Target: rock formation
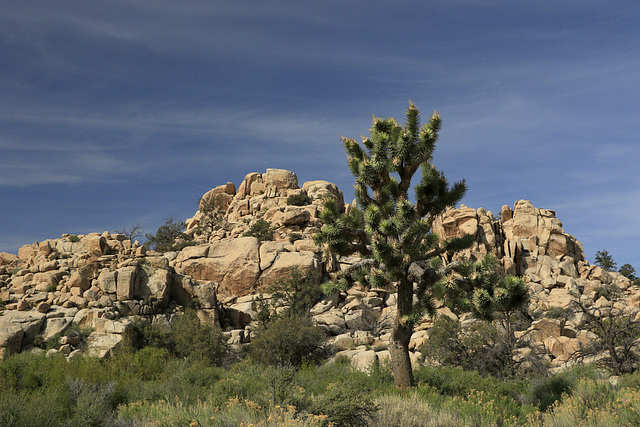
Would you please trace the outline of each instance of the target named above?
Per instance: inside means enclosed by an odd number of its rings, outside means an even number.
[[[75,343],[63,334],[70,327],[90,328],[87,353],[104,357],[133,333],[133,318],[138,315],[167,325],[183,307],[198,307],[201,319],[220,323],[228,333],[230,344],[241,345],[255,336],[254,302],[257,293],[289,275],[292,269],[322,273],[325,278],[358,262],[357,257],[338,257],[329,264],[323,263],[322,254],[311,239],[322,225],[319,214],[325,199],[330,196],[340,209],[348,208],[339,189],[328,181],[310,181],[299,187],[297,177],[292,171],[269,169],[264,173],[249,173],[238,187],[230,183],[213,188],[203,196],[203,200],[214,196],[222,214],[220,226],[204,237],[199,226],[204,220],[201,210],[186,221],[187,232],[199,243],[179,251],[161,254],[151,251],[119,234],[105,232],[76,236],[68,235],[23,246],[16,255],[0,252],[0,300],[4,307],[0,320],[0,356],[26,350],[41,351],[33,344],[60,337],[58,351],[73,357],[78,353]],[[489,252],[499,259],[506,272],[524,277],[530,290],[531,300],[528,312],[536,320],[527,331],[519,331],[518,336],[534,341],[545,348],[552,365],[563,366],[580,345],[592,338],[584,331],[579,331],[573,319],[548,319],[543,314],[555,308],[565,308],[575,299],[587,306],[607,303],[597,298],[596,290],[605,284],[615,284],[626,292],[626,303],[615,309],[640,318],[640,294],[624,276],[591,265],[585,260],[582,245],[572,236],[565,233],[553,211],[535,208],[529,201],[516,201],[513,207],[503,206],[498,217],[487,211],[463,206],[449,210],[434,220],[434,232],[443,238],[469,233],[476,239],[473,247],[457,255],[477,260]],[[313,319],[326,333],[340,354],[350,357],[355,365],[364,369],[374,360],[386,360],[390,328],[395,310],[395,294],[386,289],[354,289],[325,296],[312,310]],[[418,349],[427,339],[432,320],[426,317],[416,329],[411,341],[412,361],[419,363]],[[242,235],[259,219],[267,220],[275,231],[273,242]],[[308,203],[301,206],[288,204],[291,197],[306,195]],[[439,314],[455,317],[447,308],[439,307]]]

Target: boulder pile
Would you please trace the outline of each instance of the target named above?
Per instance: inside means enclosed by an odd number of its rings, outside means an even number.
[[[312,239],[322,225],[319,215],[327,196],[333,199],[339,209],[348,209],[338,188],[328,181],[309,181],[299,187],[295,172],[270,168],[264,173],[249,173],[237,188],[232,182],[214,188],[203,196],[203,200],[214,197],[221,212],[223,225],[204,236],[199,227],[205,220],[201,209],[186,221],[187,232],[198,244],[176,252],[156,253],[120,234],[105,232],[78,236],[68,235],[23,246],[16,255],[0,252],[0,357],[21,351],[60,352],[73,358],[83,351],[103,358],[132,337],[137,317],[155,324],[168,325],[186,307],[197,307],[200,320],[219,323],[226,331],[231,345],[242,346],[256,336],[256,299],[268,286],[288,277],[294,267],[303,273],[312,272],[325,279],[358,262],[358,257],[338,257],[326,263]],[[552,319],[544,315],[551,310],[566,308],[575,300],[587,307],[614,305],[596,292],[604,285],[615,284],[625,292],[624,304],[617,303],[616,311],[640,318],[640,292],[623,276],[589,264],[577,239],[566,233],[552,210],[535,208],[529,201],[519,200],[512,207],[503,206],[499,215],[465,206],[449,210],[434,221],[434,232],[443,238],[466,234],[474,236],[475,244],[460,255],[474,260],[491,253],[498,258],[506,272],[524,277],[532,297],[528,311],[535,320],[527,331],[518,331],[518,336],[544,348],[552,366],[565,366],[577,348],[594,337],[579,328],[576,318]],[[355,366],[365,369],[374,361],[387,359],[390,331],[396,308],[396,295],[390,289],[354,289],[325,296],[311,311],[315,323],[324,330],[340,356],[348,356]],[[434,319],[424,317],[411,338],[412,362],[421,363],[420,347],[427,339]],[[273,242],[243,235],[259,220],[266,220],[275,232]],[[438,314],[458,318],[445,307],[438,308]],[[471,317],[464,314],[460,319],[463,323]],[[41,343],[53,343],[47,351]],[[306,203],[289,203],[296,198]],[[86,331],[74,335],[69,330]]]

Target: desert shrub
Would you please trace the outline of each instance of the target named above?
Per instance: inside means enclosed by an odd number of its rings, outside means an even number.
[[[573,310],[567,308],[561,307],[553,307],[550,309],[545,313],[546,317],[554,319],[568,319],[572,317],[574,313]]]
[[[53,284],[51,284],[44,290],[47,292],[55,292],[57,289],[57,285]]]
[[[227,351],[227,344],[221,330],[216,326],[202,324],[193,310],[187,310],[183,315],[177,316],[171,329],[170,335],[174,353],[180,357],[187,357],[197,361],[207,361],[213,364],[220,364]]]
[[[135,346],[138,350],[148,346],[167,349],[172,353],[174,350],[174,344],[170,333],[171,331],[170,326],[158,324],[152,324],[149,320],[142,317],[135,317],[133,323],[136,339]]]
[[[324,335],[321,329],[313,325],[311,319],[307,317],[301,317],[291,313],[269,322],[261,332],[258,338],[251,342],[249,353],[255,362],[273,366],[294,366],[299,367],[304,361],[317,362],[325,355]]]
[[[68,237],[68,241],[74,243],[80,242],[82,240],[76,235],[69,235]]]
[[[274,230],[269,222],[261,218],[260,217],[242,236],[249,237],[255,237],[261,241],[269,241],[273,240],[274,236]]]
[[[327,421],[336,426],[363,426],[368,425],[373,418],[378,408],[373,398],[371,389],[363,386],[362,382],[346,378],[341,382],[329,384],[325,392],[321,394],[314,400],[310,409],[313,414],[322,414],[328,416]]]
[[[143,231],[140,223],[133,223],[129,226],[114,230],[113,234],[122,234],[125,238],[129,240],[134,241],[143,235]]]
[[[460,418],[454,413],[435,407],[424,400],[419,394],[415,393],[407,395],[386,395],[376,398],[375,402],[379,408],[374,420],[369,426],[376,427],[399,426],[413,427],[444,426],[459,426],[464,424]]]
[[[466,370],[476,371],[485,376],[489,375],[500,378],[521,378],[533,375],[540,375],[546,371],[546,367],[537,356],[537,351],[532,351],[529,356],[521,359],[516,362],[513,357],[517,347],[504,332],[493,324],[483,321],[478,321],[463,328],[458,320],[452,319],[442,315],[436,321],[430,331],[429,338],[420,349],[427,359],[440,365],[459,367]]]
[[[39,391],[28,393],[9,390],[4,390],[0,391],[0,426],[29,426],[62,425],[67,418],[70,409],[66,389],[63,384],[59,386],[50,388],[44,391]]]
[[[597,363],[601,366],[611,370],[616,375],[634,372],[640,365],[640,357],[636,350],[637,340],[640,336],[640,323],[632,312],[619,312],[619,310],[594,305],[589,307],[579,300],[574,300],[571,307],[581,315],[582,321],[578,328],[588,330],[594,333],[598,337],[582,347],[572,356],[578,360],[597,355]],[[599,297],[605,297],[613,306],[617,303],[625,300],[626,296],[622,290],[614,285],[606,285],[595,290]]]
[[[347,291],[350,287],[349,283],[345,279],[341,279],[336,281],[327,281],[322,283],[320,287],[324,295],[330,295],[334,293],[334,292]]]
[[[152,325],[144,319],[140,318],[134,321],[137,334],[137,348],[153,347],[166,350],[173,355],[182,358],[188,358],[194,362],[204,361],[214,365],[220,365],[227,353],[227,345],[225,337],[219,327],[201,323],[195,311],[188,308],[183,314],[176,317],[169,330],[160,325]]]
[[[99,426],[104,425],[105,421],[112,417],[113,412],[119,404],[115,381],[105,384],[91,384],[79,379],[69,379],[67,382],[69,397],[69,402],[72,409],[72,414],[69,421],[69,425],[82,426]]]
[[[466,371],[459,368],[439,366],[441,367],[420,367],[414,371],[415,379],[418,384],[429,386],[437,390],[440,394],[450,396],[465,396],[475,390],[483,390],[494,395],[504,396],[513,399],[519,398],[527,389],[527,382],[523,380],[514,380],[506,381],[490,376],[482,376],[476,371]]]
[[[303,192],[297,194],[293,194],[288,197],[286,201],[287,205],[300,206],[302,206],[309,205],[313,200],[307,193]]]
[[[287,277],[276,282],[268,287],[268,290],[271,294],[271,302],[274,308],[286,307],[286,310],[298,316],[306,316],[317,301],[321,298],[322,294],[319,284],[319,274],[315,272],[303,272],[296,266],[291,271]]]
[[[170,356],[168,349],[148,346],[138,351],[127,358],[127,374],[140,380],[145,381],[156,379],[164,375]]]
[[[616,390],[607,379],[599,380],[588,378],[582,378],[574,385],[572,394],[564,394],[562,399],[551,406],[549,411],[544,414],[543,421],[545,426],[557,427],[564,426],[621,426],[640,425],[640,391],[636,389],[624,388]]]
[[[629,374],[625,374],[619,377],[618,384],[619,388],[636,388],[640,389],[640,372],[637,371]]]
[[[538,407],[541,411],[545,411],[552,405],[561,398],[563,394],[570,392],[575,380],[571,375],[564,373],[560,373],[547,378],[533,380],[529,395],[529,401]]]

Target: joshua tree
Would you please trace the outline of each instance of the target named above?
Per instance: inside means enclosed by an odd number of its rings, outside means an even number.
[[[408,347],[414,324],[428,311],[434,311],[433,298],[434,287],[453,266],[442,265],[440,256],[446,252],[454,253],[470,246],[472,239],[469,235],[442,241],[431,230],[434,218],[460,201],[467,190],[463,180],[450,187],[443,174],[432,165],[432,157],[441,124],[441,118],[437,112],[420,128],[419,110],[411,102],[406,112],[406,124],[402,127],[393,118],[385,119],[374,118],[369,136],[360,143],[350,138],[342,138],[347,154],[349,167],[355,178],[355,195],[359,208],[340,216],[331,202],[326,203],[323,213],[324,226],[315,240],[333,253],[344,254],[358,252],[365,258],[360,266],[366,266],[365,274],[357,274],[374,287],[394,287],[397,291],[397,313],[390,342],[390,352],[395,383],[400,388],[414,386]],[[409,196],[412,179],[419,169],[421,173],[420,181],[415,187],[414,203]],[[417,286],[414,293],[414,282]]]

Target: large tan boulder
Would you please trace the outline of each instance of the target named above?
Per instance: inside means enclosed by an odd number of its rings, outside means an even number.
[[[180,304],[186,306],[192,306],[194,298],[197,299],[200,308],[207,309],[214,309],[217,305],[216,285],[210,281],[197,281],[188,276],[178,274],[174,274],[173,279],[173,285],[171,288],[171,297]]]
[[[434,231],[442,238],[449,238],[466,234],[470,234],[476,238],[478,226],[478,219],[476,210],[463,205],[458,209],[451,209],[444,213],[438,220],[434,221]]]
[[[564,288],[555,288],[550,290],[546,303],[548,308],[560,307],[561,308],[568,308],[574,300],[575,298],[571,295],[570,291]]]
[[[303,184],[302,190],[307,193],[307,195],[313,199],[313,203],[321,206],[325,198],[329,197],[335,200],[336,209],[342,210],[344,205],[344,198],[343,194],[336,185],[330,182],[321,180],[317,180],[315,181],[308,181]]]
[[[351,364],[354,369],[364,372],[369,373],[373,369],[374,365],[378,362],[378,358],[374,350],[367,350],[356,353],[351,360]]]
[[[25,331],[18,325],[11,322],[3,321],[0,316],[0,360],[12,354],[18,353],[21,349],[21,345]]]
[[[104,293],[111,294],[115,294],[117,291],[117,271],[113,271],[106,269],[102,269],[98,277],[97,282],[98,286]]]
[[[35,249],[34,246],[37,246],[37,243],[36,243],[29,245],[24,245],[18,249],[18,258],[22,260],[26,260],[30,258],[34,253]]]
[[[323,329],[327,334],[332,335],[338,335],[343,333],[347,329],[347,325],[345,321],[344,314],[339,308],[333,308],[329,310],[318,315],[313,316],[314,323],[319,327]]]
[[[261,244],[259,249],[260,261],[260,270],[263,271],[268,269],[273,263],[280,252],[286,251],[284,242],[270,241],[266,241]]]
[[[514,237],[528,237],[536,235],[538,231],[538,217],[535,209],[530,201],[520,200],[515,203],[512,221],[513,221],[512,229]]]
[[[295,189],[299,188],[298,183],[297,175],[293,172],[288,170],[280,169],[275,169],[271,168],[266,170],[266,173],[262,175],[263,180],[266,187],[275,187],[278,189]]]
[[[0,266],[2,266],[10,264],[13,262],[18,260],[20,258],[16,255],[5,252],[0,252]]]
[[[117,272],[116,296],[119,301],[132,299],[135,295],[137,282],[137,276],[138,266],[126,266],[121,268]]]
[[[145,265],[137,271],[137,284],[135,290],[135,295],[136,299],[142,299],[145,303],[149,304],[154,312],[164,309],[169,301],[172,279],[172,275],[169,270],[150,267]]]
[[[89,264],[82,267],[73,272],[67,281],[67,287],[72,288],[76,287],[80,288],[84,291],[91,287],[91,281],[93,280],[96,269],[95,264]]]
[[[9,311],[5,311],[3,315],[0,318],[0,323],[10,323],[21,328],[23,332],[22,343],[23,348],[27,344],[32,343],[34,338],[40,331],[46,319],[46,315],[35,311],[18,311],[13,310]]]
[[[261,173],[253,172],[246,175],[239,187],[236,193],[235,200],[242,199],[250,194],[251,185],[258,180],[261,179]]]
[[[202,202],[207,200],[214,199],[217,207],[222,211],[226,211],[229,206],[234,198],[236,194],[236,189],[234,184],[230,182],[226,183],[228,184],[221,185],[214,188],[209,191],[202,196],[200,204],[200,208],[202,208]]]
[[[211,244],[206,258],[188,259],[176,266],[176,271],[181,274],[188,275],[196,280],[211,281],[219,285],[219,291],[225,295],[247,295],[256,289],[256,281],[260,273],[259,264],[259,240],[253,237],[239,237],[241,238],[219,241]]]
[[[206,257],[208,253],[210,245],[208,244],[203,244],[205,245],[189,246],[185,247],[176,257],[176,262],[181,262],[187,260],[187,259],[202,258]]]
[[[305,223],[311,219],[311,215],[308,209],[301,207],[295,207],[291,206],[286,208],[284,212],[278,221],[279,225],[286,226],[296,225],[300,225]]]
[[[279,252],[276,257],[271,266],[262,273],[259,280],[261,288],[265,288],[272,284],[282,280],[288,278],[293,270],[297,269],[303,274],[317,274],[319,282],[319,276],[321,265],[314,253],[310,252]]]
[[[81,239],[82,244],[86,251],[92,255],[97,258],[109,253],[109,247],[106,238],[96,233],[92,233],[85,236]]]

